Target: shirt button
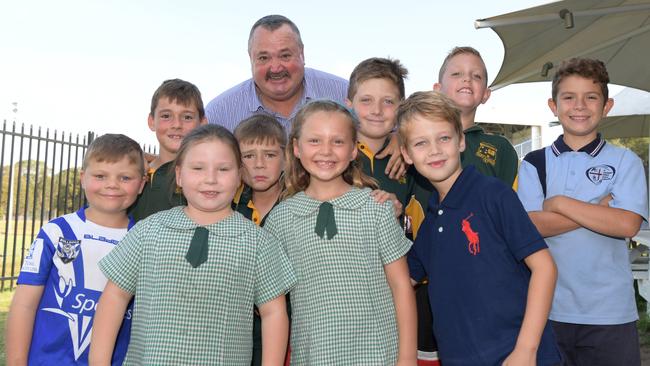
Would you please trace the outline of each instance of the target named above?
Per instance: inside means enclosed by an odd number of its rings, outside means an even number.
[[[438,230],[438,232],[443,232],[443,227],[439,227]]]
[[[438,215],[442,215],[443,214],[443,210],[441,209],[439,210],[438,211]]]
[[[574,173],[576,172],[572,171],[571,170],[570,175],[574,176],[576,174]]]

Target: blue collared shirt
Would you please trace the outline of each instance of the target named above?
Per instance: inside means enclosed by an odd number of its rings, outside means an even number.
[[[597,205],[609,193],[613,198],[608,205],[636,213],[647,220],[648,212],[645,173],[640,159],[632,151],[609,144],[598,135],[596,139],[577,151],[573,151],[560,136],[553,144],[543,149],[545,153],[538,159],[533,159],[535,152],[529,154],[520,165],[518,195],[527,211],[542,211],[545,198],[561,195]],[[555,321],[578,324],[609,325],[628,323],[638,318],[634,295],[633,282],[625,239],[606,236],[582,227],[562,234],[545,238],[558,267],[558,278],[550,318]],[[541,180],[538,171],[539,164],[545,164],[545,168],[540,170]],[[546,196],[542,188],[542,180],[546,185]]]
[[[207,104],[205,111],[209,123],[222,125],[232,132],[241,121],[257,113],[266,113],[275,117],[284,127],[288,135],[291,127],[291,120],[300,107],[312,99],[330,99],[343,104],[347,94],[348,82],[344,79],[334,75],[310,68],[304,68],[304,91],[300,101],[296,106],[289,117],[285,117],[264,107],[257,93],[254,80],[249,79],[220,94]]]
[[[437,190],[432,192],[426,216],[408,258],[411,277],[418,281],[428,274],[429,282],[428,288],[433,318],[434,332],[437,338],[441,360],[446,366],[465,365],[499,365],[513,350],[521,327],[526,305],[530,275],[530,271],[523,261],[529,255],[546,248],[544,241],[530,220],[513,190],[498,179],[481,175],[473,166],[468,166],[462,172],[443,201],[439,202]],[[537,363],[541,365],[558,364],[560,357],[548,323],[544,330],[537,354]]]

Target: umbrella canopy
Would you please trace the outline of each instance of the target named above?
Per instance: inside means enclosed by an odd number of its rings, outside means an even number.
[[[636,115],[614,116],[604,118],[600,123],[598,129],[604,138],[616,138],[639,137],[645,137],[650,136],[650,115]]]
[[[476,21],[476,28],[492,28],[502,40],[505,50],[505,57],[499,73],[491,86],[493,90],[515,83],[551,80],[554,73],[561,61],[573,57],[587,57],[601,60],[606,63],[611,82],[617,84],[650,91],[650,73],[646,64],[650,58],[650,0],[566,0]]]

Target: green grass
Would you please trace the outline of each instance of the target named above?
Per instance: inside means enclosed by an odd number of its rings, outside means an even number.
[[[4,334],[7,315],[9,308],[10,303],[13,296],[14,291],[2,291],[0,294],[0,331],[2,331],[2,337],[0,337],[0,365],[5,366],[5,338]]]

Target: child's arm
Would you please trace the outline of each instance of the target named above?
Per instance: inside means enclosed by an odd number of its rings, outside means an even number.
[[[6,346],[7,365],[11,366],[16,365],[27,365],[29,349],[31,344],[35,315],[44,290],[44,286],[18,285],[13,297],[7,319],[6,336],[5,334]]]
[[[262,329],[262,366],[273,365],[283,365],[287,348],[288,330],[289,327],[285,296],[281,295],[265,303],[258,306],[261,319]]]
[[[513,351],[504,361],[503,366],[514,365],[536,365],[536,354],[544,328],[547,323],[548,316],[552,301],[557,275],[557,269],[548,249],[542,249],[526,257],[524,261],[531,271],[526,307],[522,325]]]
[[[117,335],[124,318],[126,309],[133,295],[130,293],[119,288],[116,284],[109,280],[100,298],[95,315],[89,354],[89,364],[94,365],[110,365]]]
[[[546,200],[543,203],[543,211],[532,211],[528,213],[531,220],[543,237],[548,237],[557,235],[580,228],[582,226],[568,217],[562,214],[550,211],[547,211]],[[609,207],[609,202],[612,198],[611,195],[608,195],[600,201],[598,205]]]
[[[634,236],[638,233],[643,219],[640,215],[631,211],[613,207],[609,207],[608,203],[611,198],[608,194],[599,204],[593,204],[574,199],[566,196],[555,196],[544,201],[544,212],[549,212],[559,214],[571,220],[580,226],[604,235],[622,238],[630,238]]]
[[[386,277],[391,290],[395,307],[397,320],[399,344],[398,353],[398,365],[416,365],[417,361],[417,314],[415,298],[407,264],[406,258],[403,257],[384,266]]]

